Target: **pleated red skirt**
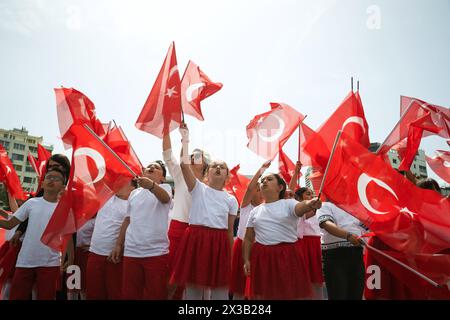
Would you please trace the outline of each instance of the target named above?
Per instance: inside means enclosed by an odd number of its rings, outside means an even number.
[[[305,236],[297,242],[298,247],[302,253],[306,265],[309,270],[310,279],[311,283],[316,284],[323,284],[324,280],[322,268],[322,258],[321,241],[320,236]]]
[[[257,243],[252,245],[251,256],[251,277],[250,291],[252,299],[278,300],[282,299],[286,300],[306,298],[312,296],[312,288],[309,279],[309,272],[298,246],[297,243],[283,243],[276,245],[264,245]]]
[[[236,238],[234,242],[232,260],[231,270],[230,287],[229,292],[238,294],[243,295],[245,294],[246,278],[243,268],[244,264],[243,256],[242,251],[242,246],[243,242],[240,238]]]
[[[231,263],[230,258],[231,250],[228,238],[228,230],[224,229],[217,229],[195,225],[190,225],[186,230],[180,244],[175,257],[174,266],[170,282],[171,284],[186,285],[193,285],[201,287],[217,288],[220,287],[228,287],[231,268]]]

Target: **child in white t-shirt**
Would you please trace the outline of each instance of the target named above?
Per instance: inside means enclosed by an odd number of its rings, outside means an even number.
[[[184,123],[180,129],[182,136],[182,150],[181,169],[187,186],[192,196],[192,202],[189,214],[189,226],[186,230],[183,239],[175,257],[174,270],[170,282],[180,285],[186,285],[186,299],[192,300],[205,299],[228,300],[229,280],[231,268],[231,249],[233,242],[233,228],[238,206],[236,199],[223,190],[229,174],[228,166],[222,161],[212,161],[208,166],[205,183],[197,180],[191,169],[188,154],[189,134],[187,128]]]
[[[12,229],[21,222],[29,218],[29,223],[20,252],[17,259],[15,273],[12,281],[10,299],[13,300],[24,300],[29,299],[34,285],[36,283],[37,297],[38,300],[50,300],[55,299],[57,282],[60,270],[61,260],[61,256],[60,252],[54,250],[43,244],[40,239],[57,205],[58,195],[64,188],[67,179],[65,173],[59,169],[49,169],[45,176],[42,187],[44,191],[43,197],[34,198],[27,201],[15,212],[14,217],[7,221],[0,221],[0,227],[7,229]]]

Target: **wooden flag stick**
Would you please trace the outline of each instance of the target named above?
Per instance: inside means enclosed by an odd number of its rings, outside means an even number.
[[[97,134],[86,124],[83,124],[83,125],[97,140],[113,154],[113,156],[121,162],[133,176],[138,177],[130,167],[113,151]]]
[[[335,152],[336,147],[340,137],[342,133],[342,130],[339,130],[336,136],[334,144],[331,152],[330,157],[327,164],[325,171],[320,187],[318,196],[319,200],[323,189],[323,188],[329,168],[330,165]]]
[[[129,143],[130,147],[135,155],[136,155],[137,160],[138,160],[141,167],[142,168],[144,168],[144,165],[143,167],[142,163],[138,157],[137,154],[132,146],[132,145],[130,141],[127,137],[124,131],[120,128],[121,133],[123,134],[125,138]],[[114,119],[113,121],[115,126],[119,128],[116,123]]]
[[[354,89],[353,84],[353,77],[351,77],[351,89],[353,93],[353,87]]]
[[[298,161],[300,161],[301,157],[301,125],[304,121],[306,119],[307,115],[306,114],[301,122],[300,121],[299,128],[298,145]],[[297,183],[300,187],[300,173],[297,178]]]

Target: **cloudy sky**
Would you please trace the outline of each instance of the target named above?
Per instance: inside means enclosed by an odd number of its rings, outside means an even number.
[[[171,41],[175,41],[179,66],[182,71],[191,58],[211,79],[224,84],[223,89],[203,102],[204,123],[187,117],[191,133],[191,147],[203,147],[232,166],[241,163],[241,173],[252,174],[263,160],[246,148],[247,141],[245,127],[255,115],[269,110],[269,102],[285,102],[308,116],[306,123],[315,129],[332,113],[350,90],[350,76],[360,80],[361,93],[372,141],[382,142],[398,120],[400,95],[413,96],[438,105],[450,107],[450,0],[421,1],[401,0],[331,0],[309,1],[290,0],[228,1],[194,0],[187,1],[89,0],[1,0],[0,5],[0,35],[2,42],[0,65],[0,128],[26,127],[32,135],[44,136],[44,143],[53,145],[56,152],[65,152],[59,136],[53,88],[61,86],[78,88],[95,103],[98,117],[105,122],[113,119],[125,129],[143,163],[161,158],[161,140],[135,128],[134,124],[155,80]],[[430,156],[437,149],[449,149],[443,139],[431,137],[424,140],[421,146]],[[284,149],[293,160],[297,155],[297,139],[295,133]],[[175,147],[179,147],[180,134],[174,130],[172,137]]]

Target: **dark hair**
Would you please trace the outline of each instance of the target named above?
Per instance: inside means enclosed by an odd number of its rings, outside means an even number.
[[[56,172],[60,173],[63,177],[64,179],[63,184],[66,185],[67,183],[68,176],[67,175],[64,171],[59,168],[55,167],[53,167],[49,169],[45,174],[46,175],[51,172]]]
[[[266,175],[263,179],[270,175],[272,175],[276,178],[278,185],[282,185],[283,187],[279,194],[279,199],[283,199],[285,198],[286,188],[287,190],[287,185],[284,179],[278,174],[274,173],[269,173],[271,174]]]
[[[298,188],[295,192],[295,194],[298,198],[298,200],[303,200],[303,195],[306,191],[310,190],[309,188],[305,187],[302,187]]]
[[[159,160],[155,160],[157,161],[153,161],[158,164],[159,164],[161,168],[163,173],[163,176],[165,179],[166,175],[166,167],[163,161]]]
[[[70,171],[70,169],[71,165],[69,160],[65,155],[61,154],[55,154],[50,157],[46,164],[46,170],[48,170],[50,161],[51,160],[56,162],[64,168],[63,170],[66,172],[66,176]]]
[[[431,178],[425,178],[427,179],[420,180],[417,184],[418,188],[433,190],[437,192],[441,193],[441,189],[437,181]]]

